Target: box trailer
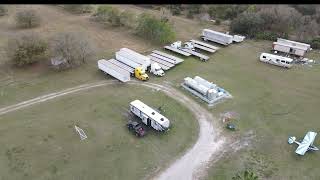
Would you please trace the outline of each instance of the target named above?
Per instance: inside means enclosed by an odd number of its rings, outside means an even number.
[[[110,62],[109,62],[104,59],[100,59],[102,60],[98,60],[97,65],[98,63],[98,68],[105,73],[110,75],[123,82],[131,81],[130,80],[130,73],[127,71],[115,65]]]
[[[209,40],[223,45],[228,45],[232,43],[233,41],[233,36],[231,35],[226,34],[219,32],[208,29],[203,29],[201,38],[205,41]]]
[[[293,65],[293,59],[286,57],[284,57],[272,54],[266,53],[262,53],[259,58],[261,62],[263,62],[279,66],[287,68],[291,68]]]
[[[135,69],[135,68],[140,67],[141,67],[141,64],[138,64],[138,63],[127,58],[127,56],[122,54],[122,53],[118,51],[118,52],[115,53],[115,56],[117,60]]]
[[[165,117],[158,112],[154,110],[139,100],[135,100],[130,103],[130,111],[141,119],[143,123],[149,126],[158,131],[163,131],[168,130],[168,129],[170,125],[170,121]]]

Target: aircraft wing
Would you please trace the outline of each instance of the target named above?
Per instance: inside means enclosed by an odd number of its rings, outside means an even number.
[[[305,136],[303,140],[298,147],[295,152],[300,155],[304,155],[306,151],[308,151],[310,145],[312,145],[317,134],[318,133],[312,132],[309,131]]]

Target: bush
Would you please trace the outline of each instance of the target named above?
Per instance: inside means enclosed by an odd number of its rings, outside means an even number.
[[[120,11],[116,8],[106,5],[102,5],[104,6],[99,6],[96,13],[94,15],[97,21],[99,21],[103,23],[110,24],[113,26],[119,26],[121,25],[120,18]]]
[[[7,14],[8,10],[7,9],[4,5],[0,5],[0,16],[3,16]]]
[[[310,5],[292,5],[292,7],[293,7],[302,14],[305,15],[314,15],[316,12],[316,6]]]
[[[220,25],[221,24],[221,20],[217,19],[215,21],[215,25]]]
[[[254,37],[254,35],[258,32],[262,31],[264,22],[262,18],[260,16],[256,16],[256,14],[252,13],[244,13],[240,15],[235,19],[231,22],[231,31],[237,33],[248,36],[249,37]]]
[[[320,37],[316,37],[318,38],[314,38],[310,43],[311,47],[315,49],[320,49]]]
[[[9,40],[8,45],[9,58],[11,59],[14,64],[18,66],[22,66],[35,63],[46,58],[47,47],[47,43],[43,40],[37,35],[33,33],[29,34],[25,34]]]
[[[36,13],[36,11],[32,9],[27,9],[29,10],[24,10],[17,13],[16,14],[16,22],[18,27],[25,28],[32,28],[40,25],[41,20],[40,16]]]
[[[182,10],[182,9],[181,5],[168,5],[168,9],[171,11],[172,15],[180,15]]]
[[[68,11],[72,13],[78,14],[89,13],[93,11],[93,6],[89,5],[84,5],[74,4],[71,4],[67,5],[63,5],[63,8]]]
[[[194,5],[189,5],[187,9],[187,16],[188,18],[192,18],[195,16],[193,15],[200,14],[201,6],[201,5],[196,4]]]
[[[128,10],[123,11],[120,15],[120,22],[121,26],[129,27],[130,28],[134,28],[136,24],[136,15],[132,12]]]
[[[150,40],[156,43],[167,43],[172,42],[175,38],[175,33],[169,23],[160,20],[153,16],[149,14],[144,13],[140,15],[138,19],[137,34],[140,36]]]
[[[210,16],[210,17],[215,19],[218,18],[226,20],[229,19],[233,19],[239,15],[237,14],[239,14],[245,11],[248,7],[247,5],[211,5],[210,7],[209,5],[208,11],[207,11]]]
[[[269,31],[265,31],[261,32],[257,32],[254,37],[257,39],[260,39],[273,41],[277,41],[277,39],[278,37],[287,39],[288,37],[289,36],[285,33],[282,35],[278,33]]]
[[[84,63],[92,58],[94,53],[94,49],[92,45],[84,35],[80,33],[68,32],[64,33],[60,33],[55,36],[52,41],[51,52],[51,56],[54,57],[61,57],[61,58],[66,60],[68,65],[68,67],[73,67],[78,66]]]

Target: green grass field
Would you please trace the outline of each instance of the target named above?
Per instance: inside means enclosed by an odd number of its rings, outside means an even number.
[[[139,179],[151,170],[155,170],[167,160],[175,157],[194,142],[197,126],[196,121],[191,117],[189,112],[174,101],[163,95],[159,95],[147,89],[135,87],[115,87],[111,86],[92,90],[64,97],[9,114],[0,117],[2,124],[0,130],[0,143],[9,145],[4,148],[0,157],[2,163],[0,168],[2,179],[48,179],[52,175],[51,179],[70,179],[74,177],[96,179],[113,176],[117,179]],[[237,111],[240,115],[240,120],[236,123],[240,131],[230,132],[226,130],[222,133],[230,138],[239,139],[249,131],[254,132],[255,138],[250,142],[250,146],[235,153],[227,153],[209,169],[207,179],[230,179],[236,172],[252,167],[261,179],[319,179],[320,175],[317,166],[320,156],[319,152],[308,153],[304,156],[300,157],[294,153],[296,145],[288,145],[287,140],[289,136],[296,136],[299,140],[303,138],[306,132],[310,130],[320,132],[318,109],[320,105],[320,66],[296,66],[289,70],[259,62],[258,58],[261,52],[268,52],[271,48],[271,41],[259,41],[247,40],[242,43],[223,47],[211,56],[210,60],[204,63],[195,58],[186,58],[183,63],[168,71],[164,77],[155,77],[151,75],[150,81],[159,83],[168,82],[195,100],[217,117],[223,111]],[[42,68],[31,67],[20,70],[5,67],[1,72],[3,77],[0,81],[0,108],[42,95],[78,85],[111,78],[104,75],[97,70],[96,61],[92,61],[81,67],[63,72],[55,72]],[[118,114],[121,108],[126,108],[129,101],[136,97],[141,97],[145,91],[146,96],[143,100],[152,105],[169,101],[168,115],[177,121],[194,123],[180,126],[173,126],[173,130],[163,136],[157,136],[151,132],[143,141],[136,140],[123,126],[125,119]],[[186,76],[193,77],[198,75],[217,84],[230,92],[235,97],[210,109],[200,100],[193,97],[181,88],[180,84]],[[72,128],[68,127],[73,124],[75,120],[79,120],[80,124],[88,131],[89,141],[81,143]],[[178,33],[179,38],[195,38],[200,27],[194,26],[194,34],[183,32]],[[320,60],[320,52],[315,50],[307,54],[314,59]],[[107,47],[99,54],[106,54],[105,58],[113,57],[112,51]],[[155,47],[148,47],[144,44],[135,46],[150,52]],[[166,151],[168,156],[157,156],[157,148]],[[183,31],[187,23],[179,23],[176,31]],[[316,138],[315,145],[320,146],[320,137]],[[186,113],[176,113],[179,106]],[[118,99],[114,98],[117,94],[127,94]],[[82,151],[71,154],[81,147]],[[181,143],[177,150],[176,143]],[[141,162],[136,155],[141,155]],[[158,95],[164,98],[153,98]],[[183,115],[189,115],[186,120]],[[150,146],[151,141],[155,146]]]
[[[4,146],[0,156],[0,179],[120,179],[140,179],[171,162],[195,142],[197,135],[197,123],[190,111],[164,94],[160,92],[132,85],[121,86],[117,85],[89,90],[62,97],[21,110],[1,116],[0,141]],[[127,120],[126,112],[130,102],[137,98],[149,105],[156,108],[160,105],[164,105],[164,114],[171,122],[171,129],[167,132],[162,134],[149,128],[146,136],[140,139],[131,134],[125,127]],[[88,138],[82,142],[74,129],[75,124],[84,129]]]

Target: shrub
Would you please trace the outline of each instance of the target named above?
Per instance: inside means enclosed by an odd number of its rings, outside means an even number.
[[[19,27],[24,28],[30,28],[35,27],[40,25],[41,20],[40,16],[36,13],[36,11],[32,9],[27,9],[29,10],[24,10],[17,13],[16,14],[16,22]]]
[[[168,9],[171,11],[172,15],[180,15],[182,10],[182,9],[181,5],[168,5]]]
[[[253,38],[257,31],[258,32],[262,31],[264,22],[262,18],[259,16],[257,16],[253,13],[244,13],[238,16],[238,17],[231,22],[231,31],[237,33],[245,35]]]
[[[215,25],[220,25],[221,24],[221,20],[217,19],[215,21]]]
[[[8,45],[9,58],[12,60],[13,64],[17,65],[18,66],[22,66],[35,63],[46,58],[47,53],[46,55],[47,49],[48,47],[46,42],[40,38],[39,37],[39,36],[33,33],[29,34],[25,34],[9,40]]]
[[[137,34],[140,36],[150,40],[156,43],[167,43],[173,41],[175,38],[175,33],[169,23],[160,20],[153,16],[149,14],[144,13],[140,15],[138,19]]]
[[[187,9],[187,16],[188,18],[192,18],[195,16],[193,15],[200,14],[201,6],[202,5],[196,4],[192,5],[189,5]]]
[[[258,39],[268,40],[272,41],[276,41],[279,36],[277,33],[268,31],[261,31],[263,32],[258,32],[255,34],[255,38]]]
[[[78,66],[84,63],[92,58],[94,53],[94,49],[92,45],[85,36],[81,33],[67,32],[63,32],[65,33],[60,33],[55,36],[52,40],[51,51],[51,56],[56,57],[61,57],[61,58],[66,60],[68,65],[68,67],[73,67]]]
[[[292,7],[293,7],[302,14],[305,15],[314,15],[316,12],[316,6],[310,5],[292,5]]]
[[[4,5],[0,5],[0,16],[3,16],[7,14],[8,10],[7,9]]]
[[[99,6],[96,13],[94,15],[96,20],[102,22],[102,23],[111,24],[113,26],[119,26],[121,25],[120,18],[120,11],[116,8],[110,6],[104,5],[103,6]]]
[[[134,28],[136,24],[137,18],[136,20],[136,15],[132,12],[128,10],[123,11],[120,15],[120,22],[121,26],[129,27],[130,28]]]
[[[215,19],[218,18],[226,20],[229,19],[233,19],[239,15],[237,14],[239,14],[245,11],[248,7],[247,5],[211,5],[208,9],[207,11],[210,16],[210,17]]]
[[[311,47],[315,49],[320,49],[320,37],[317,37],[313,39],[310,43]]]
[[[93,11],[93,6],[89,5],[84,5],[74,4],[71,4],[67,5],[63,5],[63,8],[68,11],[72,13],[78,14],[89,13]]]

